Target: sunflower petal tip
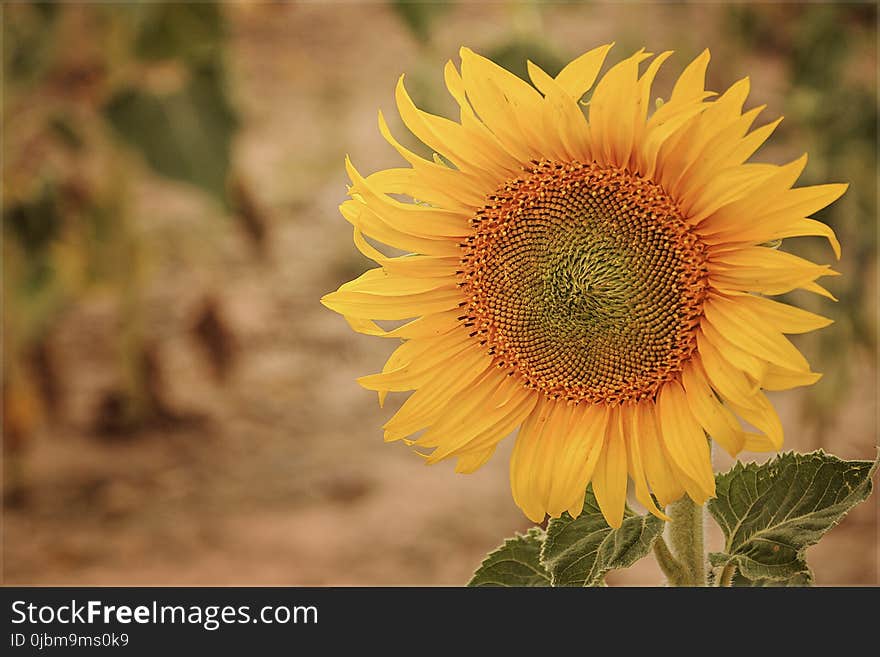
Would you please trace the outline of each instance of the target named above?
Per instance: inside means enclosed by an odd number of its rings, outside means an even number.
[[[609,518],[606,515],[606,521],[611,528],[616,530],[622,526],[622,517],[618,518],[617,517]]]
[[[544,521],[546,514],[543,510],[539,512],[533,509],[532,510],[524,511],[525,515],[533,522],[536,524],[540,524]]]
[[[671,522],[671,518],[667,515],[660,509],[651,509],[650,511],[652,515],[666,522]]]

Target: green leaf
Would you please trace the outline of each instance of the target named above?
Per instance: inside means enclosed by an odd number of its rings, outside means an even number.
[[[469,587],[497,586],[502,587],[539,587],[550,586],[550,577],[540,562],[540,554],[545,534],[540,528],[535,527],[530,529],[525,535],[518,535],[505,541],[503,545],[488,555],[469,583]]]
[[[654,541],[663,531],[665,521],[650,515],[637,515],[627,507],[621,528],[611,529],[602,515],[591,486],[587,491],[583,512],[574,520],[567,512],[557,519],[552,519],[549,523],[541,557],[541,561],[550,573],[552,586],[601,586],[605,573],[615,569],[627,568],[646,555],[651,549]]]
[[[103,111],[120,136],[140,151],[150,166],[159,174],[196,185],[212,194],[223,202],[227,203],[226,184],[230,161],[231,143],[238,122],[227,98],[223,71],[218,63],[193,68],[187,85],[174,93],[162,95],[135,87],[124,89],[112,98]]]
[[[737,463],[729,472],[716,476],[716,498],[708,502],[707,508],[720,525],[726,538],[724,552],[710,554],[710,562],[716,566],[734,564],[742,577],[756,585],[808,585],[812,580],[812,574],[805,560],[806,548],[818,542],[825,533],[840,522],[849,510],[869,496],[872,489],[871,479],[878,462],[864,461],[844,461],[820,450],[809,454],[785,453],[765,464]]]
[[[750,580],[738,572],[734,576],[731,585],[735,587],[795,587],[810,586],[812,579],[812,575],[808,570],[797,574],[786,580],[778,581],[764,579]]]

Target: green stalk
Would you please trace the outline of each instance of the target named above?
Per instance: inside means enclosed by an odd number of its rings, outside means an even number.
[[[720,575],[719,580],[718,587],[731,587],[732,585],[733,579],[736,572],[736,567],[732,563],[728,563],[723,569]]]
[[[669,504],[665,511],[671,520],[668,524],[668,533],[670,544],[669,553],[678,567],[670,570],[667,574],[670,586],[707,586],[706,558],[704,548],[704,520],[703,507],[694,503],[689,497],[685,496],[679,501]]]
[[[653,551],[657,562],[671,586],[673,582],[680,581],[684,576],[684,572],[682,564],[678,562],[672,554],[662,534],[655,541],[653,545]]]

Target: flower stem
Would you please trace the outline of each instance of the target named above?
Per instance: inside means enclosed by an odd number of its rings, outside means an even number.
[[[671,586],[706,586],[706,561],[703,536],[704,528],[703,507],[694,503],[689,497],[685,497],[667,506],[666,511],[672,521],[668,523],[668,530],[671,547],[670,553],[679,566],[673,573],[666,573]]]
[[[736,567],[732,563],[728,563],[723,569],[720,575],[719,580],[718,587],[728,587],[732,586],[733,578],[736,572]]]
[[[669,582],[677,581],[681,580],[684,575],[683,566],[675,558],[672,554],[663,536],[662,535],[657,537],[653,545],[653,551],[657,562]]]

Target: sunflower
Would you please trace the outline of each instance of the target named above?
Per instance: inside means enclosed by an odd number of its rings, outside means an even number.
[[[395,97],[403,123],[436,154],[427,160],[400,145],[379,113],[379,131],[410,165],[362,176],[347,159],[351,198],[340,205],[341,214],[353,225],[356,248],[379,265],[321,299],[360,333],[402,340],[380,372],[357,380],[384,400],[388,392],[414,391],[384,427],[386,441],[402,440],[421,449],[428,464],[455,456],[458,472],[471,473],[487,462],[502,439],[518,431],[509,469],[513,499],[532,521],[581,512],[590,482],[605,518],[615,528],[622,522],[629,478],[640,504],[664,519],[661,508],[686,494],[699,505],[715,494],[708,436],[728,452],[778,450],[784,441],[781,422],[764,392],[812,384],[820,377],[785,335],[819,329],[831,320],[769,298],[800,288],[832,298],[815,280],[835,271],[777,249],[783,237],[823,235],[839,257],[839,243],[830,227],[809,217],[844,194],[846,184],[792,187],[806,165],[806,155],[782,166],[747,161],[777,127],[779,120],[751,129],[763,106],[743,112],[750,81],[744,77],[721,95],[704,90],[708,49],[683,70],[667,100],[650,103],[652,82],[671,51],[653,57],[642,49],[598,76],[611,44],[579,56],[553,77],[529,61],[531,84],[464,47],[459,67],[447,62],[444,80],[461,113],[457,122],[417,109],[400,78]],[[405,255],[387,256],[374,243],[384,243]],[[382,329],[375,320],[409,320]]]

